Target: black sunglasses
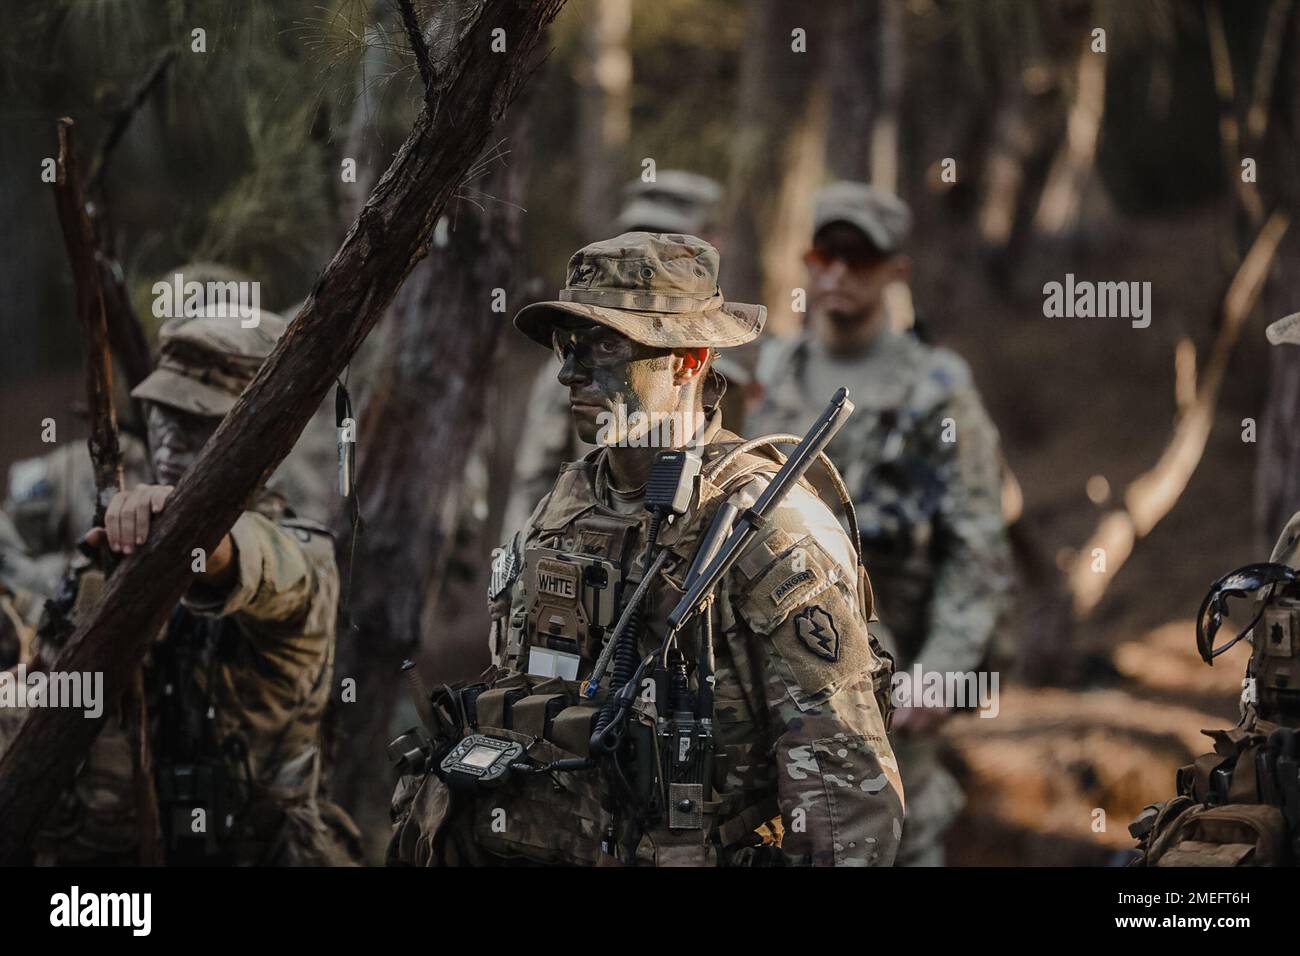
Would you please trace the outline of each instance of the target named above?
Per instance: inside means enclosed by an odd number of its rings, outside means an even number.
[[[1300,574],[1285,565],[1273,563],[1260,563],[1244,566],[1226,574],[1214,583],[1205,597],[1197,615],[1196,639],[1198,652],[1206,664],[1213,664],[1213,659],[1233,647],[1248,634],[1259,621],[1278,584],[1289,585],[1300,579]],[[1225,617],[1229,615],[1228,600],[1234,598],[1246,598],[1267,587],[1269,591],[1254,618],[1230,641],[1216,647],[1214,639]]]

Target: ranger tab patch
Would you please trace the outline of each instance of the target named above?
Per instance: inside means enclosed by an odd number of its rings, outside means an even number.
[[[813,605],[794,617],[795,632],[802,643],[814,654],[826,660],[833,662],[839,660],[840,648],[840,638],[832,616],[820,606]]]

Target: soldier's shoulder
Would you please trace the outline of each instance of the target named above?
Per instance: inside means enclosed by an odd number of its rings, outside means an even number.
[[[963,391],[975,389],[974,378],[968,363],[961,355],[949,348],[925,344],[913,339],[912,353],[921,384],[929,394],[939,397],[947,397]]]
[[[804,346],[806,342],[805,336],[773,336],[763,341],[759,348],[754,375],[755,381],[764,386],[769,385],[783,373],[791,364],[795,356]]]
[[[552,489],[541,499],[524,526],[525,535],[534,530],[554,530],[566,526],[593,503],[595,498],[593,480],[595,469],[593,453],[577,461],[563,463]]]
[[[1292,567],[1296,566],[1297,551],[1300,547],[1300,512],[1296,512],[1288,521],[1277,539],[1270,558],[1272,562],[1285,564]]]
[[[803,550],[802,560],[825,566],[827,570],[850,577],[856,574],[857,557],[847,534],[829,505],[810,488],[801,482],[793,486],[780,503],[768,516],[763,531],[749,548],[757,554],[766,551],[771,557],[784,552],[792,547],[801,546]],[[767,487],[772,476],[765,473],[751,474],[729,498],[741,510],[753,504]]]
[[[245,540],[260,550],[263,555],[292,564],[295,552],[318,569],[335,569],[334,534],[328,526],[312,518],[295,514],[289,511],[268,511],[264,506],[245,513],[244,519],[236,526],[241,529],[236,536],[236,543],[240,543],[240,536],[253,536]]]
[[[9,469],[7,493],[12,501],[20,503],[48,499],[58,496],[83,455],[89,470],[89,456],[82,444],[61,446],[42,455],[18,460],[12,463]]]

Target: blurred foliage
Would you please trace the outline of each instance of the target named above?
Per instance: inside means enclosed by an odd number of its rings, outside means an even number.
[[[419,78],[391,0],[7,0],[0,40],[0,175],[21,184],[52,150],[54,116],[74,116],[87,169],[110,121],[166,49],[179,52],[164,83],[139,112],[108,166],[105,184],[119,254],[144,317],[153,280],[189,260],[216,260],[262,280],[266,305],[278,309],[300,300],[347,227],[359,196],[402,141],[420,105]],[[904,195],[920,193],[935,148],[955,145],[948,128],[962,127],[964,139],[987,140],[997,107],[1010,92],[1029,96],[1062,136],[1081,40],[1097,22],[1108,27],[1108,83],[1097,165],[1106,188],[1123,212],[1159,212],[1203,201],[1221,188],[1217,118],[1202,4],[1163,0],[906,0],[907,70],[902,120]],[[633,67],[630,138],[616,164],[624,181],[638,176],[643,157],[725,178],[732,164],[739,67],[751,39],[748,0],[658,0],[634,3],[630,48]],[[583,27],[596,0],[572,0],[550,32],[551,55],[524,93],[535,157],[525,223],[527,266],[539,293],[559,282],[565,251],[584,243],[571,206],[577,183],[577,68]],[[0,306],[6,322],[66,309],[71,299],[56,228],[44,190],[19,188],[0,200],[5,220],[25,225],[26,248],[1,279],[49,276]],[[1257,48],[1266,3],[1223,4],[1234,60],[1247,72]],[[52,323],[37,330],[9,370],[69,360],[75,353],[71,325]],[[429,30],[435,67],[441,66],[467,4],[416,0],[420,18],[452,17],[450,28]],[[356,186],[341,182],[340,161],[350,154],[369,164]],[[191,30],[206,29],[207,53],[191,53]],[[511,162],[509,142],[497,141],[490,162]],[[467,183],[458,202],[492,202]],[[830,16],[830,3],[808,5],[810,19]]]

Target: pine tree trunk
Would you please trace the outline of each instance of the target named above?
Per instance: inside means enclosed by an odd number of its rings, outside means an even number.
[[[578,69],[579,96],[575,143],[580,171],[575,212],[583,232],[582,241],[586,243],[615,234],[612,223],[616,210],[619,186],[632,176],[619,175],[629,139],[632,71],[631,57],[627,47],[632,17],[631,0],[591,0],[586,7]]]

